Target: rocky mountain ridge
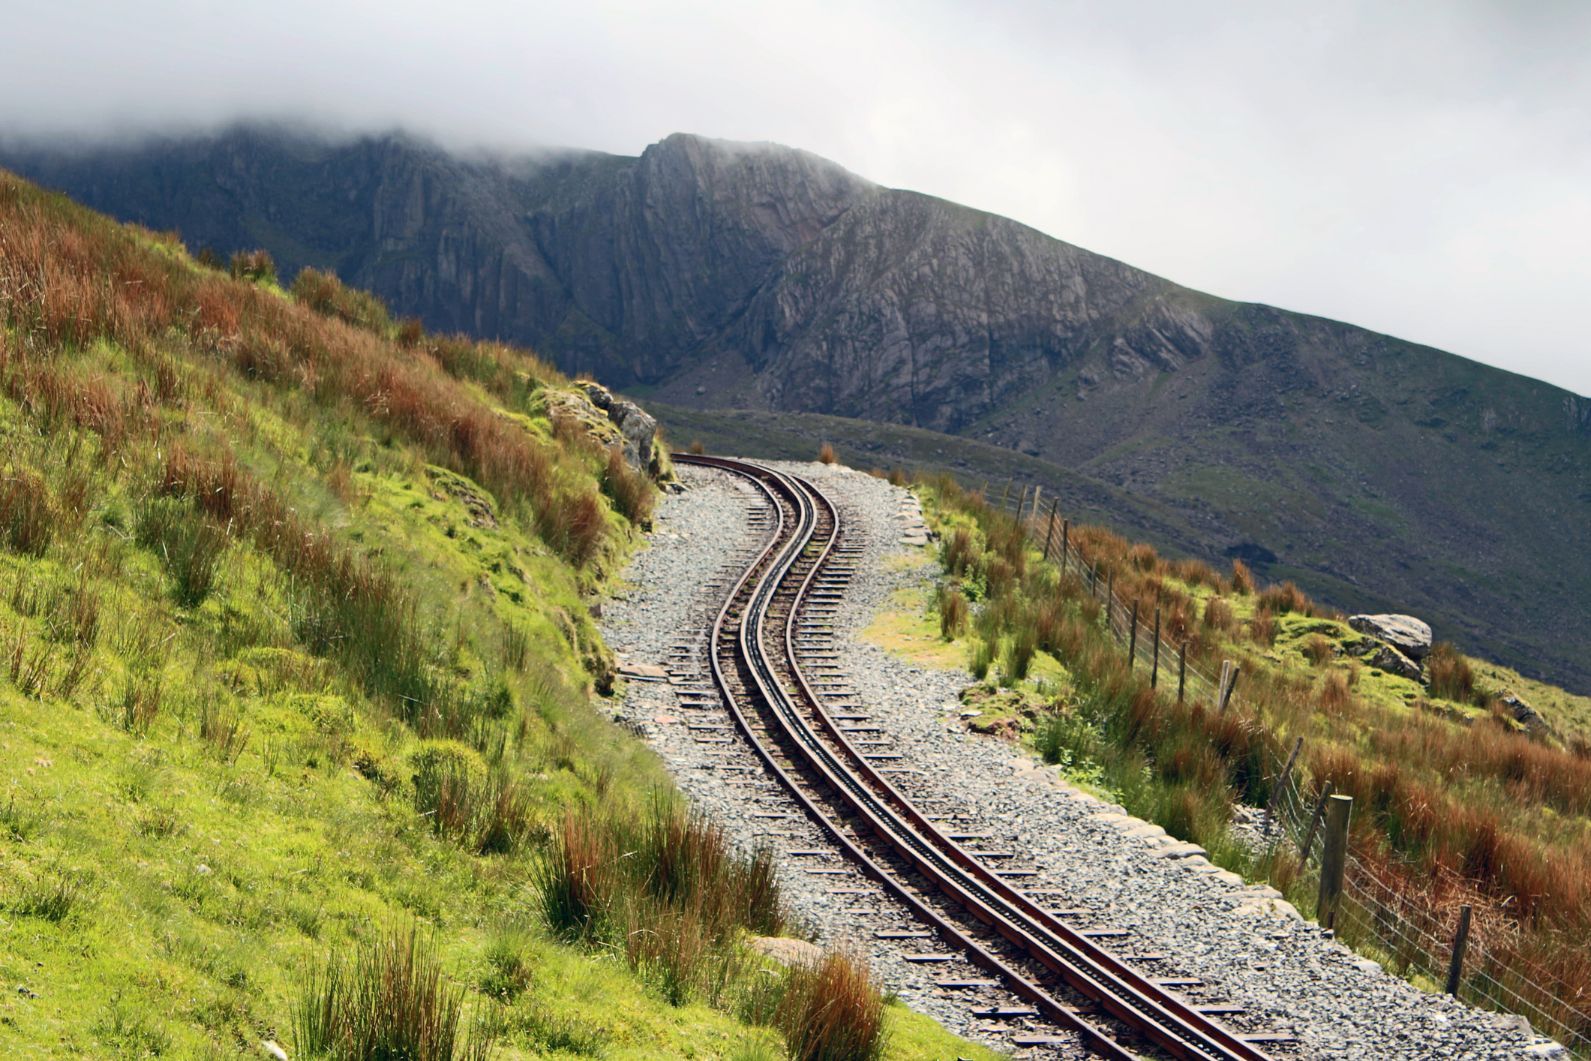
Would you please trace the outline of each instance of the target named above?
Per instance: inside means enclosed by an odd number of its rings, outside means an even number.
[[[455,155],[400,135],[333,141],[242,127],[209,137],[76,152],[12,146],[0,152],[3,163],[113,214],[179,232],[193,246],[269,248],[287,274],[305,263],[332,270],[433,326],[535,345],[565,369],[674,406],[830,414],[948,432],[1014,449],[1182,513],[1190,531],[1176,543],[1213,559],[1239,555],[1348,609],[1414,610],[1479,652],[1591,689],[1591,561],[1591,400],[1449,354],[1325,319],[1211,297],[991,214],[875,184],[803,151],[674,135],[629,158],[581,151],[507,157]]]

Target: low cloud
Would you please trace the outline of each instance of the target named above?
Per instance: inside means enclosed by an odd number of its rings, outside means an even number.
[[[573,5],[276,2],[270,5],[43,3],[12,4],[0,48],[0,135],[105,138],[202,130],[242,117],[289,120],[343,133],[406,127],[455,148],[521,149],[566,145],[632,154],[673,130],[789,144],[818,152],[865,176],[1007,214],[1057,236],[1215,293],[1343,318],[1591,393],[1591,359],[1578,318],[1591,280],[1591,74],[1582,56],[1591,34],[1591,6],[1575,3],[1258,4],[997,4],[973,11],[950,3],[677,4],[668,9],[609,0]]]

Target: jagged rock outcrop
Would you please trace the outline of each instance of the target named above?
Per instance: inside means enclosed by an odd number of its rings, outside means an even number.
[[[1522,669],[1591,690],[1591,664],[1578,647],[1591,641],[1591,480],[1591,400],[1438,351],[1329,320],[1205,295],[1008,220],[919,194],[879,187],[821,158],[786,148],[671,135],[633,158],[586,152],[462,156],[399,135],[331,141],[243,127],[212,136],[71,152],[0,144],[0,161],[101,209],[224,251],[265,245],[288,276],[305,263],[331,269],[433,327],[522,342],[617,389],[644,388],[648,404],[827,413],[954,432],[1036,457],[1079,477],[1076,489],[1132,495],[1131,511],[1110,514],[1121,530],[1212,559],[1241,547],[1263,578],[1273,564],[1321,599],[1360,611],[1397,602]],[[925,459],[921,451],[870,454],[879,464]]]
[[[1516,693],[1510,692],[1499,698],[1498,702],[1525,730],[1533,735],[1550,735],[1552,730],[1548,723],[1532,706]]]
[[[634,402],[614,396],[607,388],[587,380],[580,385],[593,405],[607,414],[608,418],[619,430],[625,459],[630,466],[657,475],[659,470],[659,455],[655,449],[657,421]]]
[[[1389,644],[1404,655],[1417,662],[1424,659],[1430,652],[1433,639],[1432,630],[1426,622],[1413,616],[1400,614],[1386,614],[1364,615],[1352,615],[1348,621],[1351,628],[1358,632],[1374,637]]]
[[[1423,682],[1423,672],[1420,664],[1412,660],[1396,648],[1388,644],[1379,642],[1371,642],[1362,658],[1365,665],[1416,682]]]

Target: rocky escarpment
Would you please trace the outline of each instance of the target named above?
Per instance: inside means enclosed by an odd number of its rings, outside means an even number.
[[[1105,491],[1133,496],[1135,510],[1178,514],[1177,547],[1212,559],[1244,555],[1266,577],[1289,578],[1347,611],[1413,607],[1461,642],[1536,674],[1590,689],[1591,557],[1591,401],[1531,380],[1339,322],[1207,296],[1004,219],[914,193],[882,188],[815,156],[785,148],[671,135],[633,158],[578,151],[507,157],[459,156],[398,135],[331,142],[251,128],[218,135],[97,151],[0,148],[0,159],[103,209],[226,251],[264,245],[288,275],[305,263],[331,269],[436,327],[535,345],[566,369],[671,405],[827,413],[961,434],[1043,459]],[[1157,525],[1122,512],[1120,529],[1157,541]],[[914,456],[876,452],[879,464]]]

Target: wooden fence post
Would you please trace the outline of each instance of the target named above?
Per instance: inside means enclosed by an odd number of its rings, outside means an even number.
[[[1183,641],[1179,646],[1178,677],[1178,687],[1177,700],[1179,704],[1184,702],[1186,679],[1186,654],[1187,642]]]
[[[1129,672],[1135,669],[1135,657],[1137,634],[1138,603],[1133,601],[1129,619]]]
[[[1238,667],[1230,660],[1223,660],[1222,670],[1218,695],[1218,713],[1223,713],[1227,708],[1234,690],[1238,674]]]
[[[1027,505],[1029,490],[1028,486],[1024,484],[1019,497],[1019,505],[1016,514],[1016,521],[1019,527],[1022,525],[1023,513]]]
[[[1058,501],[1058,497],[1052,499],[1044,548],[1044,556],[1046,560],[1051,560],[1051,546],[1054,534]]]
[[[1314,839],[1318,831],[1327,802],[1333,791],[1335,785],[1329,780],[1325,782],[1312,814],[1310,822],[1299,849],[1300,857],[1306,864],[1309,858]]]
[[[1275,813],[1281,794],[1285,790],[1303,742],[1301,735],[1296,741],[1275,784],[1269,798],[1262,826],[1262,836],[1268,836],[1274,821]]]
[[[1041,486],[1035,484],[1033,490],[1029,513],[1030,520],[1036,520],[1041,507]]]
[[[1008,502],[1009,495],[1013,481],[1009,478],[1003,490],[999,504],[999,510],[1004,511]]]
[[[1345,875],[1348,831],[1353,803],[1352,796],[1333,795],[1327,800],[1325,846],[1323,856],[1317,910],[1317,920],[1322,928],[1334,931],[1336,914]]]
[[[1112,613],[1111,610],[1114,599],[1114,593],[1113,589],[1114,581],[1114,571],[1107,572],[1106,583],[1106,594],[1105,596],[1108,619]],[[1108,621],[1106,626],[1109,627]]]
[[[1153,651],[1151,677],[1151,688],[1156,690],[1158,683],[1158,676],[1160,652],[1161,614],[1161,607],[1157,604],[1155,609]]]
[[[1067,570],[1069,555],[1069,519],[1063,518],[1062,529],[1062,555],[1061,568],[1063,573]]]
[[[1466,946],[1470,928],[1472,909],[1470,904],[1463,904],[1460,908],[1459,919],[1454,938],[1445,987],[1445,993],[1456,997],[1459,989]]]

